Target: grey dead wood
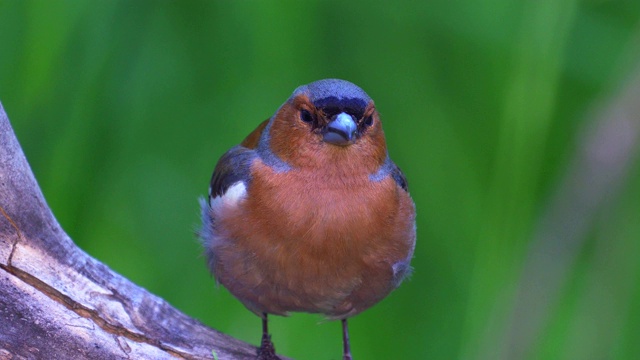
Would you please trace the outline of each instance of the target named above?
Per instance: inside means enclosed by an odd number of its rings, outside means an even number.
[[[212,350],[216,352],[218,359],[256,359],[256,348],[210,328],[178,311],[165,301],[133,283],[78,248],[60,226],[51,212],[34,177],[11,127],[4,109],[0,103],[0,359],[213,359]]]

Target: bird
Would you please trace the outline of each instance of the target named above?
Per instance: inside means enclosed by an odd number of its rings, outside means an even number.
[[[256,358],[262,360],[278,359],[268,329],[268,315],[288,316],[292,312],[320,313],[330,320],[340,320],[342,324],[343,360],[352,360],[347,320],[373,306],[392,292],[412,271],[411,263],[416,243],[415,205],[410,195],[405,175],[389,156],[380,116],[371,98],[357,85],[342,79],[323,79],[298,87],[271,117],[261,123],[238,145],[225,152],[216,164],[211,180],[207,199],[200,198],[202,226],[199,232],[208,267],[217,283],[222,285],[246,307],[262,319],[262,337]]]

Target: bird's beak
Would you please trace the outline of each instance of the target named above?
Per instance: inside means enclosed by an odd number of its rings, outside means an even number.
[[[323,140],[331,144],[342,146],[346,146],[354,143],[356,137],[357,125],[353,119],[349,114],[342,112],[335,116],[332,121],[329,122],[326,127],[323,136]]]

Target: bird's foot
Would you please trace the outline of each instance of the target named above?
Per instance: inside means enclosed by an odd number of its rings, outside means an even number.
[[[274,346],[271,340],[269,335],[265,335],[267,336],[263,336],[260,347],[257,353],[258,357],[256,358],[259,360],[280,360],[280,358],[276,355]]]

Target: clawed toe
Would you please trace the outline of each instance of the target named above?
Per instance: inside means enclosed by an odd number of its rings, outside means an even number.
[[[280,360],[280,358],[276,355],[274,346],[270,339],[270,336],[266,335],[268,336],[263,336],[260,348],[258,349],[257,356],[258,354],[257,360]]]

